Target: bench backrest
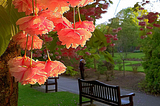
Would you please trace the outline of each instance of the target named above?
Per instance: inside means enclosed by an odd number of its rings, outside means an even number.
[[[97,99],[95,98],[99,98],[105,101],[112,102],[119,104],[120,100],[120,90],[119,86],[116,86],[108,85],[96,80],[94,81],[87,81],[80,79],[78,79],[79,84],[79,88],[80,94],[85,95],[87,95],[91,97]]]

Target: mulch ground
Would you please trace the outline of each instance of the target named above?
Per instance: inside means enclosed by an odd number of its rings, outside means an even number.
[[[108,80],[107,82],[106,77],[105,75],[100,75],[100,76],[98,79],[97,73],[93,72],[86,72],[87,76],[86,74],[85,77],[86,75],[85,80],[98,80],[107,84],[114,85],[119,85],[121,88],[134,90],[138,91],[140,90],[139,86],[139,82],[140,84],[145,78],[145,73],[141,72],[134,73],[132,72],[125,71],[125,77],[123,71],[114,71],[114,77],[111,77],[109,82]],[[80,78],[80,75],[76,75],[78,76],[70,77],[72,76],[66,76],[68,77],[76,79]]]

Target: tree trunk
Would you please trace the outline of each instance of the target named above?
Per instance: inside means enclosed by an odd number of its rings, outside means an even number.
[[[94,57],[94,69],[98,69],[96,67],[96,59]]]
[[[123,76],[125,76],[125,63],[123,58]]]
[[[112,47],[112,57],[114,57],[114,47]]]
[[[10,43],[7,49],[4,54],[0,57],[0,106],[17,106],[18,104],[18,83],[16,82],[15,81],[14,77],[10,77],[12,76],[10,75],[7,63],[10,59],[20,55],[20,50],[18,50],[18,48],[15,42],[11,41],[10,42]]]

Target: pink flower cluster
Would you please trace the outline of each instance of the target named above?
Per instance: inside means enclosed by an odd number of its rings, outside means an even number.
[[[152,13],[154,12],[149,12],[148,15],[143,15],[142,17],[138,17],[136,18],[140,21],[139,24],[141,26],[140,31],[145,31],[144,29],[146,28],[150,30],[144,33],[146,33],[146,35],[141,35],[141,39],[143,39],[147,37],[147,35],[151,35],[152,33],[151,29],[153,29],[153,27],[160,27],[160,24],[156,23],[158,16],[156,15],[160,14],[158,12]],[[147,19],[148,19],[148,23],[147,23],[142,20]],[[148,3],[147,1],[146,3]],[[142,10],[141,8],[140,10]]]
[[[114,41],[118,40],[117,35],[118,34],[114,35],[109,34],[105,35],[107,43],[110,43],[111,43],[110,45],[111,47],[115,46],[115,44],[110,42],[112,42],[112,40],[116,40]]]
[[[91,32],[93,32],[95,28],[93,22],[89,21],[81,21],[77,22],[74,24],[69,21],[63,16],[64,12],[68,11],[71,7],[82,7],[88,4],[89,3],[95,1],[93,0],[40,0],[34,0],[33,4],[32,5],[32,0],[13,0],[13,4],[18,10],[18,12],[24,12],[28,16],[20,18],[16,23],[16,25],[19,25],[20,32],[16,34],[13,38],[13,40],[19,44],[21,48],[26,50],[41,49],[43,42],[42,38],[43,39],[42,35],[44,35],[44,38],[46,42],[48,42],[54,40],[46,35],[45,35],[52,31],[57,31],[58,37],[61,42],[61,45],[66,45],[67,48],[76,48],[80,45],[83,47],[88,39],[92,36]],[[49,58],[46,62],[38,61],[34,61],[31,57],[31,59],[25,55],[23,56],[25,57],[18,57],[11,59],[8,63],[10,72],[16,79],[18,81],[23,84],[35,84],[37,81],[40,85],[44,83],[48,77],[56,77],[60,74],[64,72],[65,72],[66,68],[63,63],[56,61],[51,61],[49,54],[45,56]],[[35,57],[39,57],[41,55],[35,52]],[[106,4],[103,8],[107,8]]]
[[[84,15],[85,19],[90,21],[94,21],[94,18],[97,19],[103,18],[101,16],[101,14],[108,12],[105,10],[108,9],[109,3],[104,3],[103,4],[104,0],[95,0],[97,1],[91,4],[96,5],[95,7],[80,8],[80,11],[81,15]],[[73,21],[73,17],[71,16],[73,16],[73,12],[71,11],[68,12],[64,14],[67,18],[68,20],[72,22]],[[77,15],[77,10],[76,13]]]
[[[75,0],[77,1],[68,0],[70,1],[66,0],[61,1],[55,0],[37,0],[37,6],[41,7],[42,8],[35,7],[38,9],[35,9],[35,16],[27,16],[19,19],[16,23],[18,26],[19,24],[19,29],[25,31],[25,33],[26,33],[32,36],[45,34],[51,31],[57,31],[58,33],[57,32],[60,41],[62,42],[62,45],[66,45],[67,48],[71,47],[74,48],[78,47],[80,45],[83,47],[88,39],[92,36],[91,32],[93,32],[95,28],[93,22],[85,21],[81,22],[76,22],[76,24],[74,25],[65,18],[62,14],[67,10],[66,8],[70,6],[74,7],[77,6],[81,6],[81,7],[91,2],[93,2],[93,0]],[[19,2],[21,1],[19,0],[16,0],[12,3],[16,5],[15,9],[16,8],[20,9],[25,4],[27,4],[24,10],[20,12],[25,12],[26,9],[27,11],[27,6],[30,5],[31,0],[28,1],[30,2],[26,2],[26,0],[21,0],[23,2]],[[59,9],[56,11],[55,13],[55,9]],[[31,10],[30,6],[29,9],[30,10]],[[30,11],[31,13],[34,11]],[[48,8],[47,10],[45,9]],[[72,27],[75,26],[77,27]]]
[[[25,57],[16,57],[12,59],[9,60],[8,63],[11,75],[15,77],[16,81],[18,81],[23,84],[25,85],[26,84],[33,84],[37,83],[41,84],[39,85],[44,84],[44,83],[49,76],[52,77],[57,77],[59,73],[60,74],[65,72],[66,68],[61,62],[55,61],[49,61],[45,62],[41,61],[34,61],[32,58],[32,60],[28,57],[23,56]],[[32,61],[32,66],[30,66],[30,62]]]
[[[55,53],[57,56],[55,57],[59,60],[63,55],[63,57],[74,58],[78,60],[81,58],[79,56],[76,52],[82,49],[79,47],[78,46],[75,50],[75,48],[71,48],[67,49],[68,48],[61,48],[60,50],[60,54],[59,52],[55,52]],[[58,48],[57,47],[57,49],[58,49]]]

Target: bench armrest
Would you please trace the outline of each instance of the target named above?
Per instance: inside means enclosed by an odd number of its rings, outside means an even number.
[[[135,93],[128,93],[130,94],[121,95],[120,98],[128,97],[135,96]]]

